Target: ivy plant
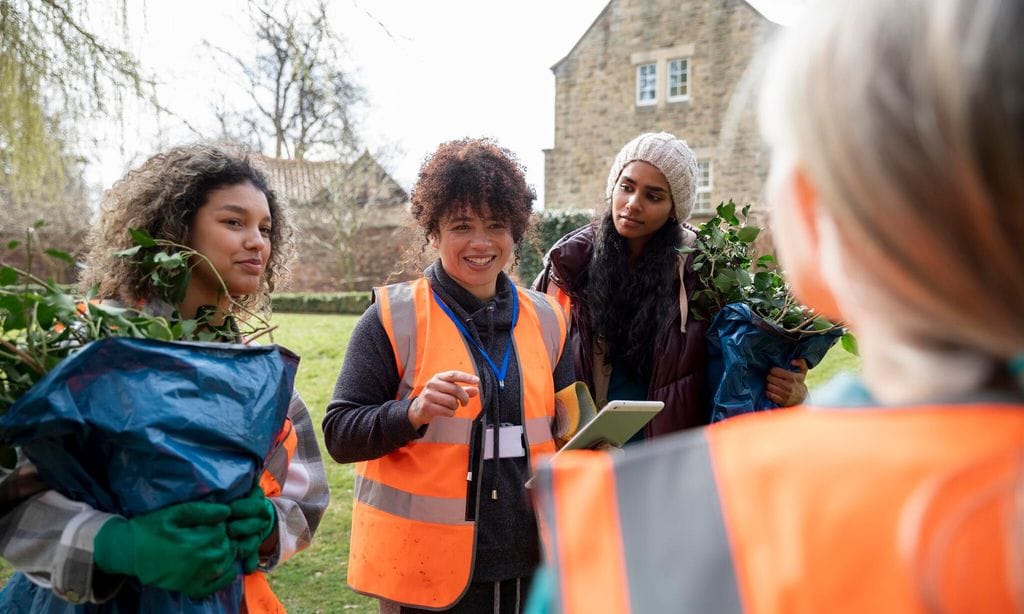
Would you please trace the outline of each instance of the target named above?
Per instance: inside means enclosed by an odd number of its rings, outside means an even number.
[[[840,328],[842,323],[835,323],[796,301],[778,268],[775,258],[772,254],[765,254],[754,259],[754,243],[762,231],[759,227],[750,223],[750,203],[740,208],[731,200],[718,204],[715,214],[698,228],[696,243],[693,247],[681,248],[682,253],[693,253],[692,266],[700,281],[700,289],[694,294],[691,306],[696,318],[709,320],[727,304],[739,302],[748,304],[754,313],[788,333],[797,335],[822,333]],[[845,333],[842,339],[843,348],[855,353],[855,341],[850,333]]]
[[[27,230],[24,241],[10,241],[6,246],[6,252],[23,247],[26,252],[26,266],[21,268],[8,264],[0,257],[0,413],[4,412],[62,360],[91,341],[112,336],[122,336],[170,341],[234,341],[241,335],[248,342],[273,330],[258,314],[246,311],[251,318],[243,325],[228,317],[222,324],[214,325],[215,309],[211,306],[201,308],[194,319],[185,319],[175,316],[167,318],[98,300],[96,287],[80,296],[51,279],[43,280],[32,273],[35,233],[45,222],[38,222]],[[167,241],[154,239],[143,230],[131,230],[135,246],[116,255],[131,260],[147,272],[154,288],[154,297],[173,305],[179,304],[184,297],[191,278],[191,271],[206,258],[185,246]],[[74,259],[66,253],[46,248],[42,253],[47,257],[75,265]]]

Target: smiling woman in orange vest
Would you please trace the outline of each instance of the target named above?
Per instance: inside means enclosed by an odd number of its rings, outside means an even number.
[[[743,417],[612,456],[597,452],[571,452],[535,479],[553,580],[530,604],[534,612],[1024,612],[1024,208],[1024,52],[1024,4],[1017,0],[837,0],[806,10],[804,21],[785,33],[765,81],[760,119],[773,157],[767,193],[781,261],[797,295],[822,313],[844,319],[859,336],[863,381],[832,382],[805,407]]]
[[[327,450],[337,462],[357,462],[348,580],[353,590],[380,598],[382,611],[519,612],[540,555],[536,522],[524,485],[531,474],[531,462],[555,450],[552,428],[556,392],[573,384],[571,355],[564,351],[566,318],[555,300],[515,285],[503,271],[518,253],[535,197],[515,156],[492,141],[467,139],[442,144],[424,164],[412,192],[412,216],[439,257],[418,280],[375,289],[374,302],[355,326],[323,425]]]

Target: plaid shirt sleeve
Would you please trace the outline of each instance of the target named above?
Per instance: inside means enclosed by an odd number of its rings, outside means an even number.
[[[96,569],[93,564],[93,541],[102,526],[113,515],[97,511],[83,503],[73,501],[52,490],[45,490],[40,484],[36,468],[24,458],[15,470],[5,478],[0,488],[7,503],[12,501],[6,497],[13,492],[20,496],[32,495],[15,505],[0,518],[0,555],[37,584],[49,588],[66,600],[74,603],[101,602],[111,598],[119,588],[123,578],[108,575]]]
[[[15,470],[0,482],[0,502],[6,511],[0,518],[0,555],[37,584],[50,589],[71,603],[100,602],[108,600],[117,592],[124,578],[103,573],[93,565],[93,542],[101,527],[113,515],[98,511],[83,503],[71,500],[43,486],[34,466],[24,458]],[[295,453],[288,467],[282,493],[271,499],[277,511],[278,529],[268,540],[269,551],[261,553],[261,568],[269,570],[309,545],[327,506],[329,495],[327,481],[314,429],[307,408],[296,392],[292,398],[289,410],[298,441]]]
[[[289,463],[280,495],[270,498],[276,509],[278,528],[261,547],[260,569],[269,570],[309,546],[328,504],[329,496],[328,484],[316,434],[306,406],[298,393],[294,391],[289,409],[289,415],[297,436],[297,444],[295,452]]]

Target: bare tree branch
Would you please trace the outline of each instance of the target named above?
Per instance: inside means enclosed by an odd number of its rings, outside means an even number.
[[[247,80],[251,106],[234,112],[240,120],[246,118],[245,125],[254,126],[274,145],[270,152],[278,158],[288,156],[301,160],[311,156],[349,160],[361,147],[355,128],[355,109],[364,102],[364,91],[341,66],[343,38],[331,28],[324,2],[303,13],[269,0],[257,0],[251,5],[250,16],[255,29],[256,53],[251,57],[241,57],[208,44],[230,60]]]

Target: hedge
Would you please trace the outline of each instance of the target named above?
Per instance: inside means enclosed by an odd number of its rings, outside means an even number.
[[[275,293],[272,297],[272,307],[274,312],[312,313],[362,314],[371,303],[371,293],[367,291],[353,291],[351,292],[317,293]]]
[[[535,213],[533,223],[523,243],[519,264],[516,270],[520,283],[530,284],[541,270],[543,258],[547,251],[556,241],[569,232],[592,221],[594,212],[590,210],[566,209],[546,210]]]

